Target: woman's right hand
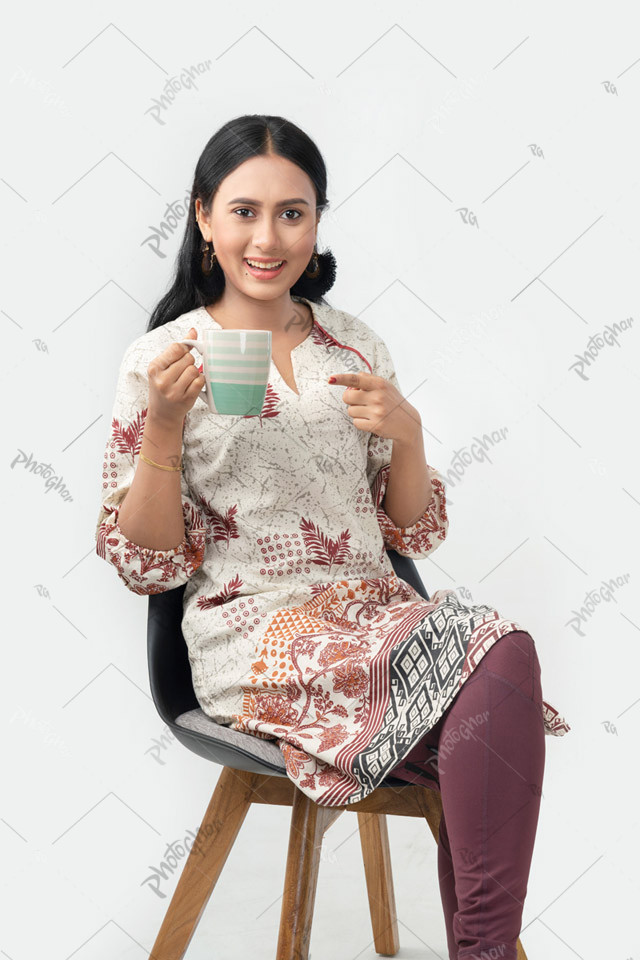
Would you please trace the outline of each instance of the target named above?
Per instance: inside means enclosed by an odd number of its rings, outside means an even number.
[[[195,403],[206,382],[205,377],[195,365],[195,359],[188,346],[176,341],[172,343],[149,363],[147,372],[149,380],[149,406],[148,417],[170,423],[182,423],[185,416]],[[197,331],[192,326],[186,339],[197,339]]]

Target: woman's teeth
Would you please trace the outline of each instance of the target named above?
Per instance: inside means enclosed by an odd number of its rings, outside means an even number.
[[[284,261],[274,261],[270,263],[266,263],[258,262],[245,258],[247,263],[251,265],[260,269],[274,269],[280,266]]]

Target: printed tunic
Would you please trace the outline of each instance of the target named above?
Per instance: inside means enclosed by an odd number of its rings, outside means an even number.
[[[212,414],[201,395],[185,418],[183,433],[182,507],[186,534],[173,549],[156,550],[129,542],[118,525],[119,507],[131,484],[138,461],[148,405],[148,363],[170,343],[187,337],[190,330],[222,329],[203,306],[139,337],[127,348],[120,369],[104,463],[102,502],[96,530],[96,549],[134,594],[155,594],[185,584],[183,627],[195,693],[204,714],[234,729],[278,741],[290,780],[320,806],[348,805],[370,794],[439,719],[484,655],[503,634],[524,628],[488,605],[465,605],[452,589],[436,589],[428,602],[395,573],[386,549],[417,560],[430,555],[446,538],[449,523],[444,482],[438,470],[428,464],[434,494],[422,517],[409,527],[396,527],[382,506],[390,469],[392,441],[358,429],[347,412],[343,386],[326,383],[331,374],[362,371],[377,374],[400,388],[391,357],[383,340],[362,319],[328,305],[296,297],[310,307],[314,320],[308,336],[290,352],[297,393],[286,384],[272,360],[264,407],[259,415],[231,416]],[[571,727],[547,701],[542,704],[545,734],[563,736]]]

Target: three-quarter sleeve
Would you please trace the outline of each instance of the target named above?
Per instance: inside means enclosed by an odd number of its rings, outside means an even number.
[[[148,406],[149,387],[146,369],[135,342],[126,349],[119,373],[109,435],[104,453],[102,499],[95,534],[97,554],[113,565],[128,589],[137,594],[154,594],[169,590],[185,583],[201,565],[204,559],[206,536],[206,525],[201,511],[192,497],[183,473],[181,473],[181,495],[185,532],[181,544],[169,549],[158,550],[136,544],[125,536],[119,525],[119,513],[122,502],[131,485],[139,457]]]
[[[422,516],[409,526],[399,527],[393,522],[381,505],[385,495],[389,476],[393,441],[372,433],[369,438],[367,452],[367,477],[371,491],[373,503],[377,511],[377,518],[386,548],[413,559],[421,559],[433,552],[446,538],[449,522],[447,514],[444,481],[438,470],[427,463],[428,471],[432,486],[433,496]],[[389,381],[402,393],[389,351],[383,340],[377,341],[373,373]]]

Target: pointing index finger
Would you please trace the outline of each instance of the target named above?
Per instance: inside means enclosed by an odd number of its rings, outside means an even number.
[[[333,375],[328,378],[328,383],[340,385],[364,390],[371,386],[370,380],[373,379],[371,374],[362,371],[358,373],[346,373]]]

